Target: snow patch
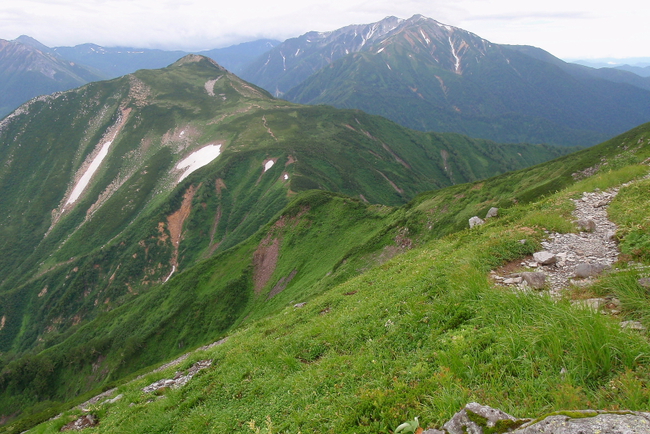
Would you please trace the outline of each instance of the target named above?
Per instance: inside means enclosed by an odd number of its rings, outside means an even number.
[[[422,29],[420,29],[420,33],[422,37],[423,37],[427,44],[430,44],[431,41],[430,40],[425,34]]]
[[[451,48],[453,57],[455,58],[455,71],[458,72],[460,68],[460,59],[456,53],[456,51],[450,36],[448,38]]]
[[[273,167],[274,163],[274,161],[273,160],[269,160],[264,163],[264,172],[268,171],[269,169]]]
[[[289,175],[285,173],[283,177],[285,179],[283,180],[287,180],[289,179]]]
[[[219,156],[221,152],[221,145],[210,144],[194,152],[176,165],[176,169],[181,170],[186,169],[179,179],[179,183],[188,176],[195,171],[211,162]]]
[[[379,49],[376,53],[377,54],[381,53],[385,48],[386,47],[383,47]]]
[[[185,134],[185,130],[182,130],[180,134],[180,138],[181,137]]]
[[[386,65],[388,68],[388,69],[392,71],[392,69],[388,63],[386,63]]]
[[[109,148],[112,143],[112,140],[103,144],[101,149],[79,181],[78,181],[65,205],[74,203],[76,201],[87,186],[90,180],[99,167],[104,158],[107,156]]]
[[[173,264],[172,269],[170,273],[164,281],[163,283],[166,283],[171,277],[175,271],[176,270],[176,266],[174,265]]]

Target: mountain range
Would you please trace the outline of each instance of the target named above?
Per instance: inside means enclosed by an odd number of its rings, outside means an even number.
[[[594,68],[565,62],[536,47],[495,44],[469,32],[419,15],[405,20],[390,16],[376,23],[349,26],[329,32],[311,32],[285,41],[259,40],[231,47],[201,52],[232,72],[282,98],[303,104],[326,104],[341,108],[352,108],[383,116],[410,128],[425,131],[447,131],[508,143],[545,143],[568,146],[590,146],[629,129],[650,119],[650,78],[619,68]],[[97,77],[112,78],[143,68],[158,68],[168,65],[187,53],[182,52],[131,48],[108,48],[90,44],[50,49],[28,37],[21,37],[14,41],[78,66],[83,65]],[[34,92],[24,95],[23,101],[33,97]],[[4,103],[6,113],[13,105]],[[59,90],[70,88],[59,84]]]
[[[421,130],[452,131],[502,142],[525,142],[588,146],[631,128],[650,119],[650,80],[625,71],[593,69],[566,63],[537,48],[494,44],[467,31],[418,15],[406,20],[391,17],[367,26],[350,26],[328,33],[308,33],[300,37],[287,40],[259,58],[241,73],[243,77],[288,100],[305,104],[327,104],[342,108],[356,108],[386,117],[408,127]]]

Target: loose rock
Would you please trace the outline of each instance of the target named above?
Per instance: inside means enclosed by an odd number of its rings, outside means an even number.
[[[477,216],[476,216],[469,218],[469,225],[470,229],[474,227],[474,226],[481,225],[485,223],[485,221]]]
[[[574,274],[576,278],[585,278],[597,275],[601,273],[606,267],[600,264],[581,263],[576,266]]]
[[[98,419],[92,413],[87,415],[83,416],[78,419],[63,426],[60,430],[61,432],[65,431],[74,430],[81,430],[85,428],[96,426],[98,423]]]
[[[595,232],[596,228],[596,223],[591,219],[581,219],[577,221],[577,225],[579,229],[579,230],[587,232]]]
[[[520,275],[524,282],[525,282],[531,287],[535,289],[544,289],[546,282],[546,275],[542,272],[522,272]]]
[[[650,289],[650,278],[641,278],[638,280],[638,284],[642,287],[648,289]]]
[[[557,258],[555,254],[548,251],[540,251],[542,252],[537,252],[533,254],[533,257],[538,264],[543,265],[549,265],[553,264],[557,262]]]
[[[494,207],[493,207],[489,209],[486,215],[485,219],[496,217],[498,216],[498,208]]]

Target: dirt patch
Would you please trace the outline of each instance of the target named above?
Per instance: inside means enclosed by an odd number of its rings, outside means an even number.
[[[182,229],[184,221],[189,217],[191,210],[191,206],[194,195],[198,188],[199,187],[191,186],[185,192],[182,204],[180,209],[167,217],[167,226],[170,234],[172,245],[174,250],[171,261],[172,266],[178,266],[178,251],[181,239],[182,239]]]
[[[295,163],[297,160],[291,155],[289,155],[286,164],[285,162],[285,167],[286,167],[291,164]]]
[[[404,192],[405,191],[400,188],[384,174],[381,172],[377,170],[376,171],[396,190],[399,194],[403,194]]]
[[[271,239],[273,234],[269,234],[259,245],[253,256],[254,274],[254,290],[256,294],[260,293],[270,279],[276,267],[279,254],[280,242],[279,238]]]
[[[267,299],[270,299],[284,290],[286,287],[292,280],[295,276],[299,270],[294,269],[289,275],[280,279],[270,292]]]
[[[406,168],[411,170],[411,166],[399,157],[387,144],[383,143],[382,144],[383,148],[393,156],[393,158]]]
[[[222,178],[217,178],[216,182],[215,180],[215,185],[216,191],[219,197],[221,198],[222,190],[227,188],[225,183]]]
[[[1,330],[5,327],[6,321],[6,315],[3,315],[1,319],[0,320],[0,330]]]

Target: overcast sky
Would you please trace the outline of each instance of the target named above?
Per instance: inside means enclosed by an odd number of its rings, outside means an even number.
[[[14,39],[23,34],[33,37],[48,46],[69,46],[90,42],[105,46],[129,46],[133,47],[193,50],[217,48],[260,38],[286,39],[312,30],[321,31],[333,30],[349,24],[364,24],[378,21],[391,15],[406,19],[417,13],[470,31],[495,43],[533,45],[542,48],[563,59],[650,57],[650,8],[639,0],[548,0],[532,2],[508,0],[331,0],[323,1],[285,0],[0,0],[0,39]]]

